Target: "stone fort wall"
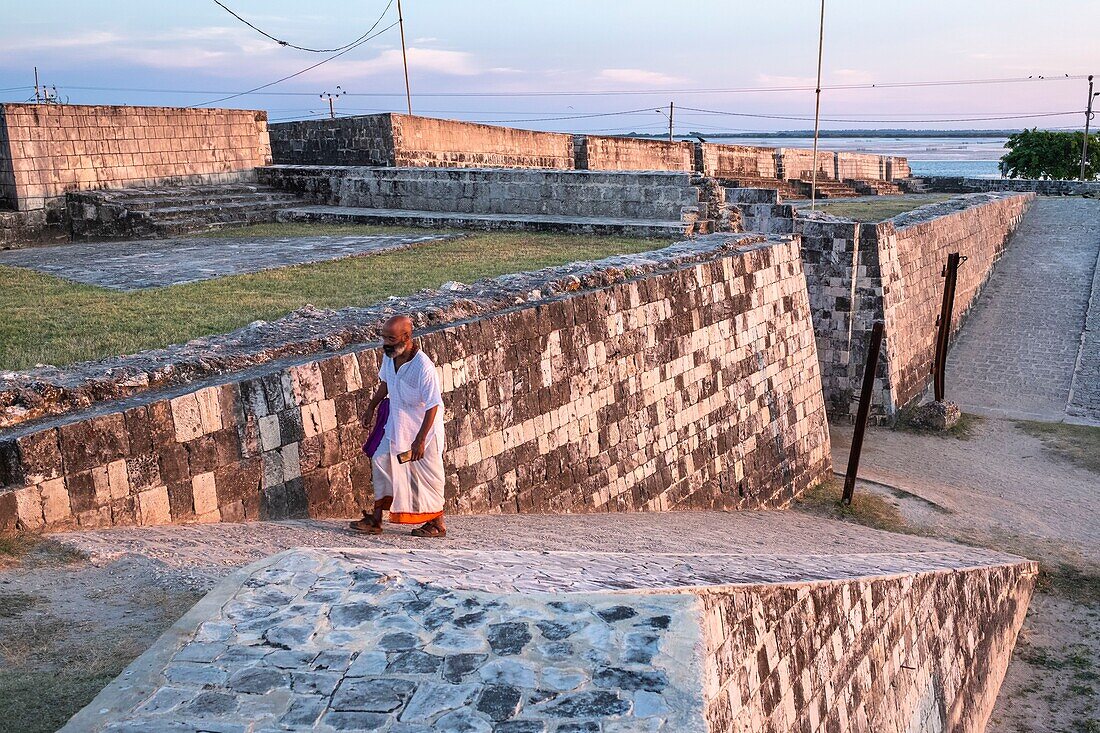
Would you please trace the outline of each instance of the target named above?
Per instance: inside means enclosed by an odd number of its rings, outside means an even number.
[[[448,509],[453,512],[561,512],[780,507],[829,474],[829,442],[809,308],[797,240],[730,235],[646,255],[650,269],[625,281],[612,263],[591,272],[611,284],[586,289],[575,277],[563,279],[562,295],[421,331],[421,343],[439,364],[445,402]],[[376,383],[378,343],[366,343],[339,354],[259,367],[247,373],[152,393],[0,433],[0,526],[36,528],[351,515],[370,492],[370,462],[359,450],[365,435],[357,421]],[[409,310],[438,307],[412,298]],[[176,364],[175,376],[188,373],[186,365]]]
[[[793,228],[800,236],[822,369],[824,395],[833,417],[855,414],[871,328],[876,319],[885,322],[885,343],[875,387],[875,417],[887,420],[921,395],[930,383],[937,321],[943,296],[943,271],[949,252],[959,252],[969,259],[960,267],[951,333],[957,332],[1033,198],[1033,194],[999,193],[962,196],[944,203],[925,206],[881,223],[859,223],[822,214],[798,213]]]
[[[1037,569],[1034,563],[1021,563],[826,582],[721,588],[699,592],[707,647],[704,669],[706,716],[711,731],[906,731],[910,733],[982,733],[990,716],[1033,590]]]
[[[257,166],[271,164],[266,113],[246,110],[111,106],[21,104],[0,104],[0,205],[20,211],[38,210],[70,191],[155,184],[234,181],[249,177]]]
[[[315,165],[531,168],[570,169],[574,167],[573,136],[566,134],[541,132],[450,120],[387,113],[334,119],[279,123],[269,126],[274,161],[282,164]]]
[[[695,167],[695,154],[693,143],[640,138],[576,135],[574,141],[577,168],[586,170],[623,171],[693,171]]]

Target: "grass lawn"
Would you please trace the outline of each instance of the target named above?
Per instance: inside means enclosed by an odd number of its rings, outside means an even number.
[[[825,213],[864,222],[880,222],[924,205],[944,201],[952,198],[954,194],[910,194],[902,196],[881,197],[874,200],[866,200],[854,201],[841,199],[817,204],[817,209]],[[803,209],[809,209],[807,204]]]
[[[1100,473],[1100,427],[1096,427],[1063,423],[1052,423],[1024,420],[1017,420],[1016,426],[1026,433],[1042,440],[1047,449],[1059,456],[1096,473]]]
[[[362,306],[455,280],[468,283],[483,278],[626,253],[636,253],[664,247],[669,241],[534,233],[475,233],[458,239],[423,244],[407,250],[317,263],[164,288],[125,293],[70,282],[24,269],[0,267],[0,370],[26,369],[37,363],[61,365],[164,346],[207,335],[228,332],[258,319],[272,320],[308,303],[323,308]],[[384,233],[396,230],[373,227],[290,225],[262,225],[218,232],[213,236],[290,236],[306,234]]]

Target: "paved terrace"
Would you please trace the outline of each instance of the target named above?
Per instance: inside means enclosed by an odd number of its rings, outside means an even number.
[[[182,238],[70,244],[0,251],[0,265],[27,268],[75,282],[121,291],[131,291],[175,285],[278,268],[405,249],[421,243],[450,238],[446,235],[410,234],[406,235],[356,235],[334,236]]]
[[[58,535],[102,560],[129,553],[155,558],[172,568],[220,577],[242,564],[286,548],[307,546],[262,560],[226,579],[68,725],[66,731],[286,730],[497,731],[504,733],[603,731],[702,731],[697,615],[690,587],[801,582],[981,566],[1017,560],[1011,556],[786,512],[694,513],[561,516],[533,515],[453,517],[448,540],[417,540],[404,533],[369,537],[348,532],[342,522],[316,521],[137,528]]]
[[[1049,421],[1069,420],[1100,425],[1100,266],[1100,201],[1076,197],[1038,197],[1019,227],[959,335],[947,361],[947,398],[959,403],[964,410],[980,414]]]

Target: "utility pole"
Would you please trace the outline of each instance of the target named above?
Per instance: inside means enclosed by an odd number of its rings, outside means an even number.
[[[1093,99],[1098,95],[1093,93],[1093,75],[1088,75],[1088,96],[1083,140],[1080,164],[1080,172],[1079,177],[1084,182],[1086,170],[1088,141],[1090,122],[1092,114]]]
[[[397,6],[399,18],[399,27],[401,40],[407,102],[407,109],[410,116],[412,115],[411,96],[407,61],[407,57],[401,0],[397,0]]]
[[[41,103],[40,93],[39,78],[38,73],[37,66],[34,66],[35,90],[35,97],[36,103]]]
[[[669,112],[669,142],[673,142],[674,134],[674,126],[673,122],[674,108],[674,103],[670,101]]]
[[[817,156],[818,150],[819,126],[823,44],[825,5],[825,0],[821,0],[821,7],[819,33],[819,48],[817,72],[814,137],[813,148],[813,163],[811,197],[811,211],[815,210],[816,204],[816,186],[818,174]]]

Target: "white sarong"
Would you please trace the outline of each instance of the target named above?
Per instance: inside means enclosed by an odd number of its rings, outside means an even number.
[[[428,522],[443,513],[445,476],[442,456],[444,447],[443,410],[439,380],[433,361],[421,350],[409,361],[395,372],[393,359],[384,355],[379,375],[386,384],[390,403],[390,410],[384,437],[372,459],[373,482],[376,500],[388,496],[394,497],[389,516],[391,522],[407,524]],[[398,454],[409,450],[423,423],[425,412],[439,406],[425,444],[424,458],[402,464],[398,460]]]

